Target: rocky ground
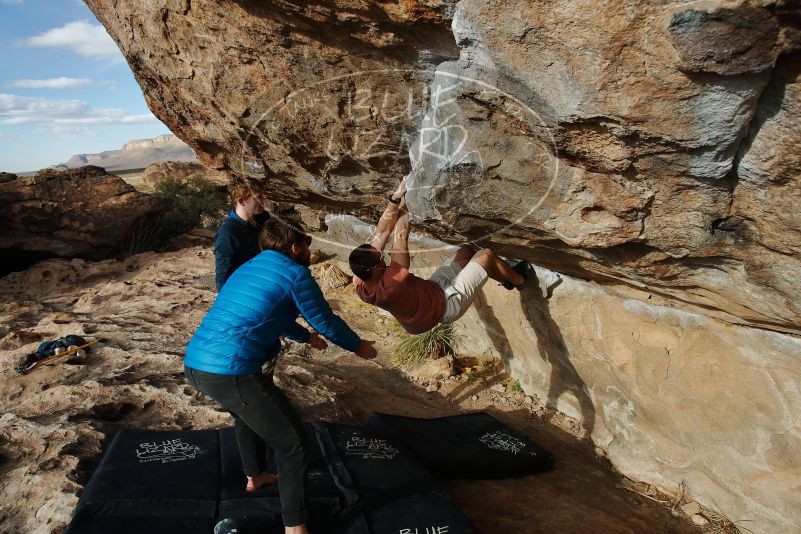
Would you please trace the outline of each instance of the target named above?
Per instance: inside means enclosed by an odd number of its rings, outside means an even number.
[[[181,359],[185,344],[213,300],[213,253],[208,247],[194,247],[174,252],[140,254],[121,261],[51,260],[0,279],[0,443],[0,532],[61,533],[105,446],[119,428],[130,427],[162,429],[212,428],[231,424],[229,416],[190,388],[183,377]],[[442,481],[442,485],[482,533],[638,533],[697,532],[697,528],[655,492],[622,479],[588,444],[571,436],[571,422],[542,408],[539,400],[514,391],[505,372],[493,363],[465,358],[456,360],[473,370],[443,379],[412,379],[387,363],[399,336],[388,318],[356,300],[350,286],[326,290],[333,308],[367,338],[377,339],[380,357],[368,362],[334,347],[313,353],[298,345],[289,346],[282,356],[276,377],[305,417],[362,424],[373,410],[427,417],[486,409],[555,454],[557,469],[544,475],[497,481]],[[14,368],[21,356],[34,350],[39,342],[68,334],[102,338],[102,343],[85,358],[44,367],[22,377]]]

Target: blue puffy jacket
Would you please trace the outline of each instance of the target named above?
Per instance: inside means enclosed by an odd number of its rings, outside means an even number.
[[[265,362],[275,357],[280,350],[279,337],[283,336],[299,342],[306,342],[312,334],[296,322],[299,313],[317,331],[332,342],[349,351],[357,352],[361,340],[343,320],[334,314],[309,270],[283,253],[270,250],[261,253],[237,269],[224,284],[211,308],[188,344],[184,363],[187,367],[210,373],[229,375],[258,373]]]

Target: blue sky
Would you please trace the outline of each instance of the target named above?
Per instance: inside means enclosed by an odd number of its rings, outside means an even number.
[[[151,114],[127,64],[114,43],[86,5],[78,0],[0,0],[0,171],[15,172],[31,171],[64,162],[73,154],[92,153],[119,148],[128,140],[153,137],[170,131]]]

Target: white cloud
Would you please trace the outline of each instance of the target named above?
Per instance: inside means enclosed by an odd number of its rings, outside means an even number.
[[[0,0],[0,4],[7,4],[14,5],[18,5],[23,3],[23,0]]]
[[[57,47],[66,48],[77,54],[91,58],[114,57],[121,57],[118,47],[101,24],[96,25],[83,21],[75,21],[58,28],[51,29],[41,34],[27,38],[25,44],[36,47]]]
[[[84,87],[90,85],[100,86],[111,89],[117,89],[119,84],[115,81],[111,80],[95,80],[84,78],[57,77],[48,79],[21,79],[12,81],[9,85],[16,88],[33,89],[64,89]]]
[[[121,124],[140,124],[158,121],[152,113],[140,114],[132,114],[118,108],[95,108],[80,100],[56,99],[48,99],[40,97],[26,97],[8,94],[0,94],[0,124],[11,125],[40,124],[49,126],[51,130],[56,133],[67,131],[67,127],[72,127],[73,132],[75,128],[96,125]]]
[[[83,126],[67,126],[55,125],[50,127],[50,132],[54,134],[58,135],[62,137],[75,137],[84,136],[92,134],[90,128]]]
[[[83,87],[92,84],[92,79],[80,78],[58,77],[47,79],[21,79],[12,81],[10,85],[15,88],[36,89],[61,89]]]

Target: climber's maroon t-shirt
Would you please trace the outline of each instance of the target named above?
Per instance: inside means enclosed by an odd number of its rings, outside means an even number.
[[[371,289],[358,277],[354,277],[354,283],[357,294],[364,302],[375,305],[391,313],[407,332],[414,334],[419,334],[430,330],[440,322],[444,314],[446,306],[444,291],[436,283],[414,276],[408,269],[393,261],[385,271],[377,286]]]

